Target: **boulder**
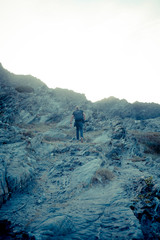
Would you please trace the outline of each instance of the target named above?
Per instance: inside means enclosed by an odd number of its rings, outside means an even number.
[[[34,175],[34,168],[25,163],[21,158],[22,161],[23,162],[21,162],[14,160],[14,162],[10,164],[7,168],[6,179],[8,187],[8,188],[11,194],[17,190],[22,189],[28,185],[28,184],[32,179]]]

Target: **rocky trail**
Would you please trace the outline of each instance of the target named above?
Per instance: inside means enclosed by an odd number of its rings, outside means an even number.
[[[128,145],[127,137],[112,141],[112,145],[104,143],[99,143],[100,137],[104,134],[104,130],[87,134],[86,135],[86,140],[83,144],[75,140],[65,141],[47,141],[46,139],[40,143],[36,153],[35,146],[39,137],[42,132],[36,132],[36,135],[26,148],[27,153],[36,155],[36,165],[35,176],[30,182],[27,187],[13,194],[0,210],[1,219],[6,219],[12,223],[15,232],[23,231],[28,233],[31,239],[34,236],[37,240],[49,239],[145,239],[139,221],[135,215],[131,208],[137,194],[133,187],[134,183],[136,189],[137,181],[148,178],[153,174],[154,166],[149,170],[146,159],[140,158],[130,159],[130,152],[127,151]],[[108,159],[108,154],[112,154],[112,160]],[[121,154],[117,155],[117,146]],[[74,130],[68,130],[71,135]],[[108,131],[107,136],[111,135]],[[104,141],[102,136],[101,141]]]
[[[68,240],[72,239],[79,240],[113,240],[117,239],[124,240],[160,240],[160,234],[160,136],[160,105],[156,104],[138,103],[131,104],[124,100],[120,100],[113,97],[94,103],[88,102],[84,95],[63,89],[49,89],[39,80],[30,76],[18,76],[8,72],[0,65],[0,240],[10,240],[14,239],[21,240]],[[85,111],[87,121],[84,127],[84,143],[75,140],[75,129],[69,127],[71,114],[77,104]]]

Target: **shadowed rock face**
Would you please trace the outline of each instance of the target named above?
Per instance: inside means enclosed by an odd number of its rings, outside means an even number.
[[[160,206],[159,174],[160,160],[159,152],[160,146],[160,134],[159,130],[160,122],[159,112],[160,108],[159,104],[148,104],[140,103],[130,104],[126,101],[110,98],[93,104],[86,100],[85,96],[68,90],[60,89],[49,89],[40,81],[31,77],[28,85],[18,76],[10,73],[0,66],[0,206],[0,234],[0,239],[34,239],[38,240],[51,239],[122,239],[160,239],[160,218],[159,214]],[[81,106],[86,115],[87,120],[84,126],[84,143],[77,142],[74,137],[75,129],[69,127],[70,117],[76,105]]]

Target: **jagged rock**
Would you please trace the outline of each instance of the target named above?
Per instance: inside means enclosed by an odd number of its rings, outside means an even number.
[[[79,188],[83,187],[87,187],[88,186],[92,183],[92,179],[96,172],[100,167],[101,163],[101,159],[97,159],[99,158],[92,160],[82,166],[76,168],[76,169],[71,175],[71,187],[74,188],[78,186],[79,186]],[[76,178],[76,182],[75,180]]]
[[[126,137],[125,136],[125,130],[123,126],[122,121],[116,121],[114,122],[113,123],[113,129],[112,138],[114,139],[118,139]]]
[[[29,182],[33,178],[34,174],[34,169],[27,164],[26,165],[21,158],[22,162],[23,163],[19,163],[18,161],[14,161],[14,163],[11,163],[7,169],[6,178],[7,183],[8,187],[8,188],[11,193],[22,188],[26,187]],[[21,165],[22,164],[22,167]]]
[[[134,204],[130,207],[134,212],[135,216],[139,219],[140,223],[141,223],[142,229],[145,239],[156,239],[158,240],[160,236],[160,225],[159,221],[160,217],[160,200],[156,197],[159,192],[159,191],[156,187],[155,189],[153,179],[152,177],[148,177],[146,178],[142,178],[138,181],[137,190],[137,195],[134,200]]]
[[[64,89],[50,89],[39,80],[30,76],[17,76],[8,72],[0,64],[0,144],[1,148],[0,159],[0,206],[0,220],[5,221],[8,237],[42,240],[47,239],[127,239],[159,239],[160,199],[159,180],[160,176],[159,171],[160,164],[159,151],[159,145],[160,105],[156,104],[138,103],[131,104],[124,100],[120,100],[113,97],[94,103],[89,102],[83,94],[78,94],[72,91]],[[80,106],[84,111],[87,119],[84,126],[84,144],[75,140],[75,129],[69,127],[70,118],[76,105]],[[13,232],[8,226],[10,221],[13,225]],[[154,177],[156,184],[152,184],[151,174]]]

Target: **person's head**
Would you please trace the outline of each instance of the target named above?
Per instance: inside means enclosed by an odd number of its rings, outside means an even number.
[[[76,106],[76,110],[79,110],[79,106]]]

